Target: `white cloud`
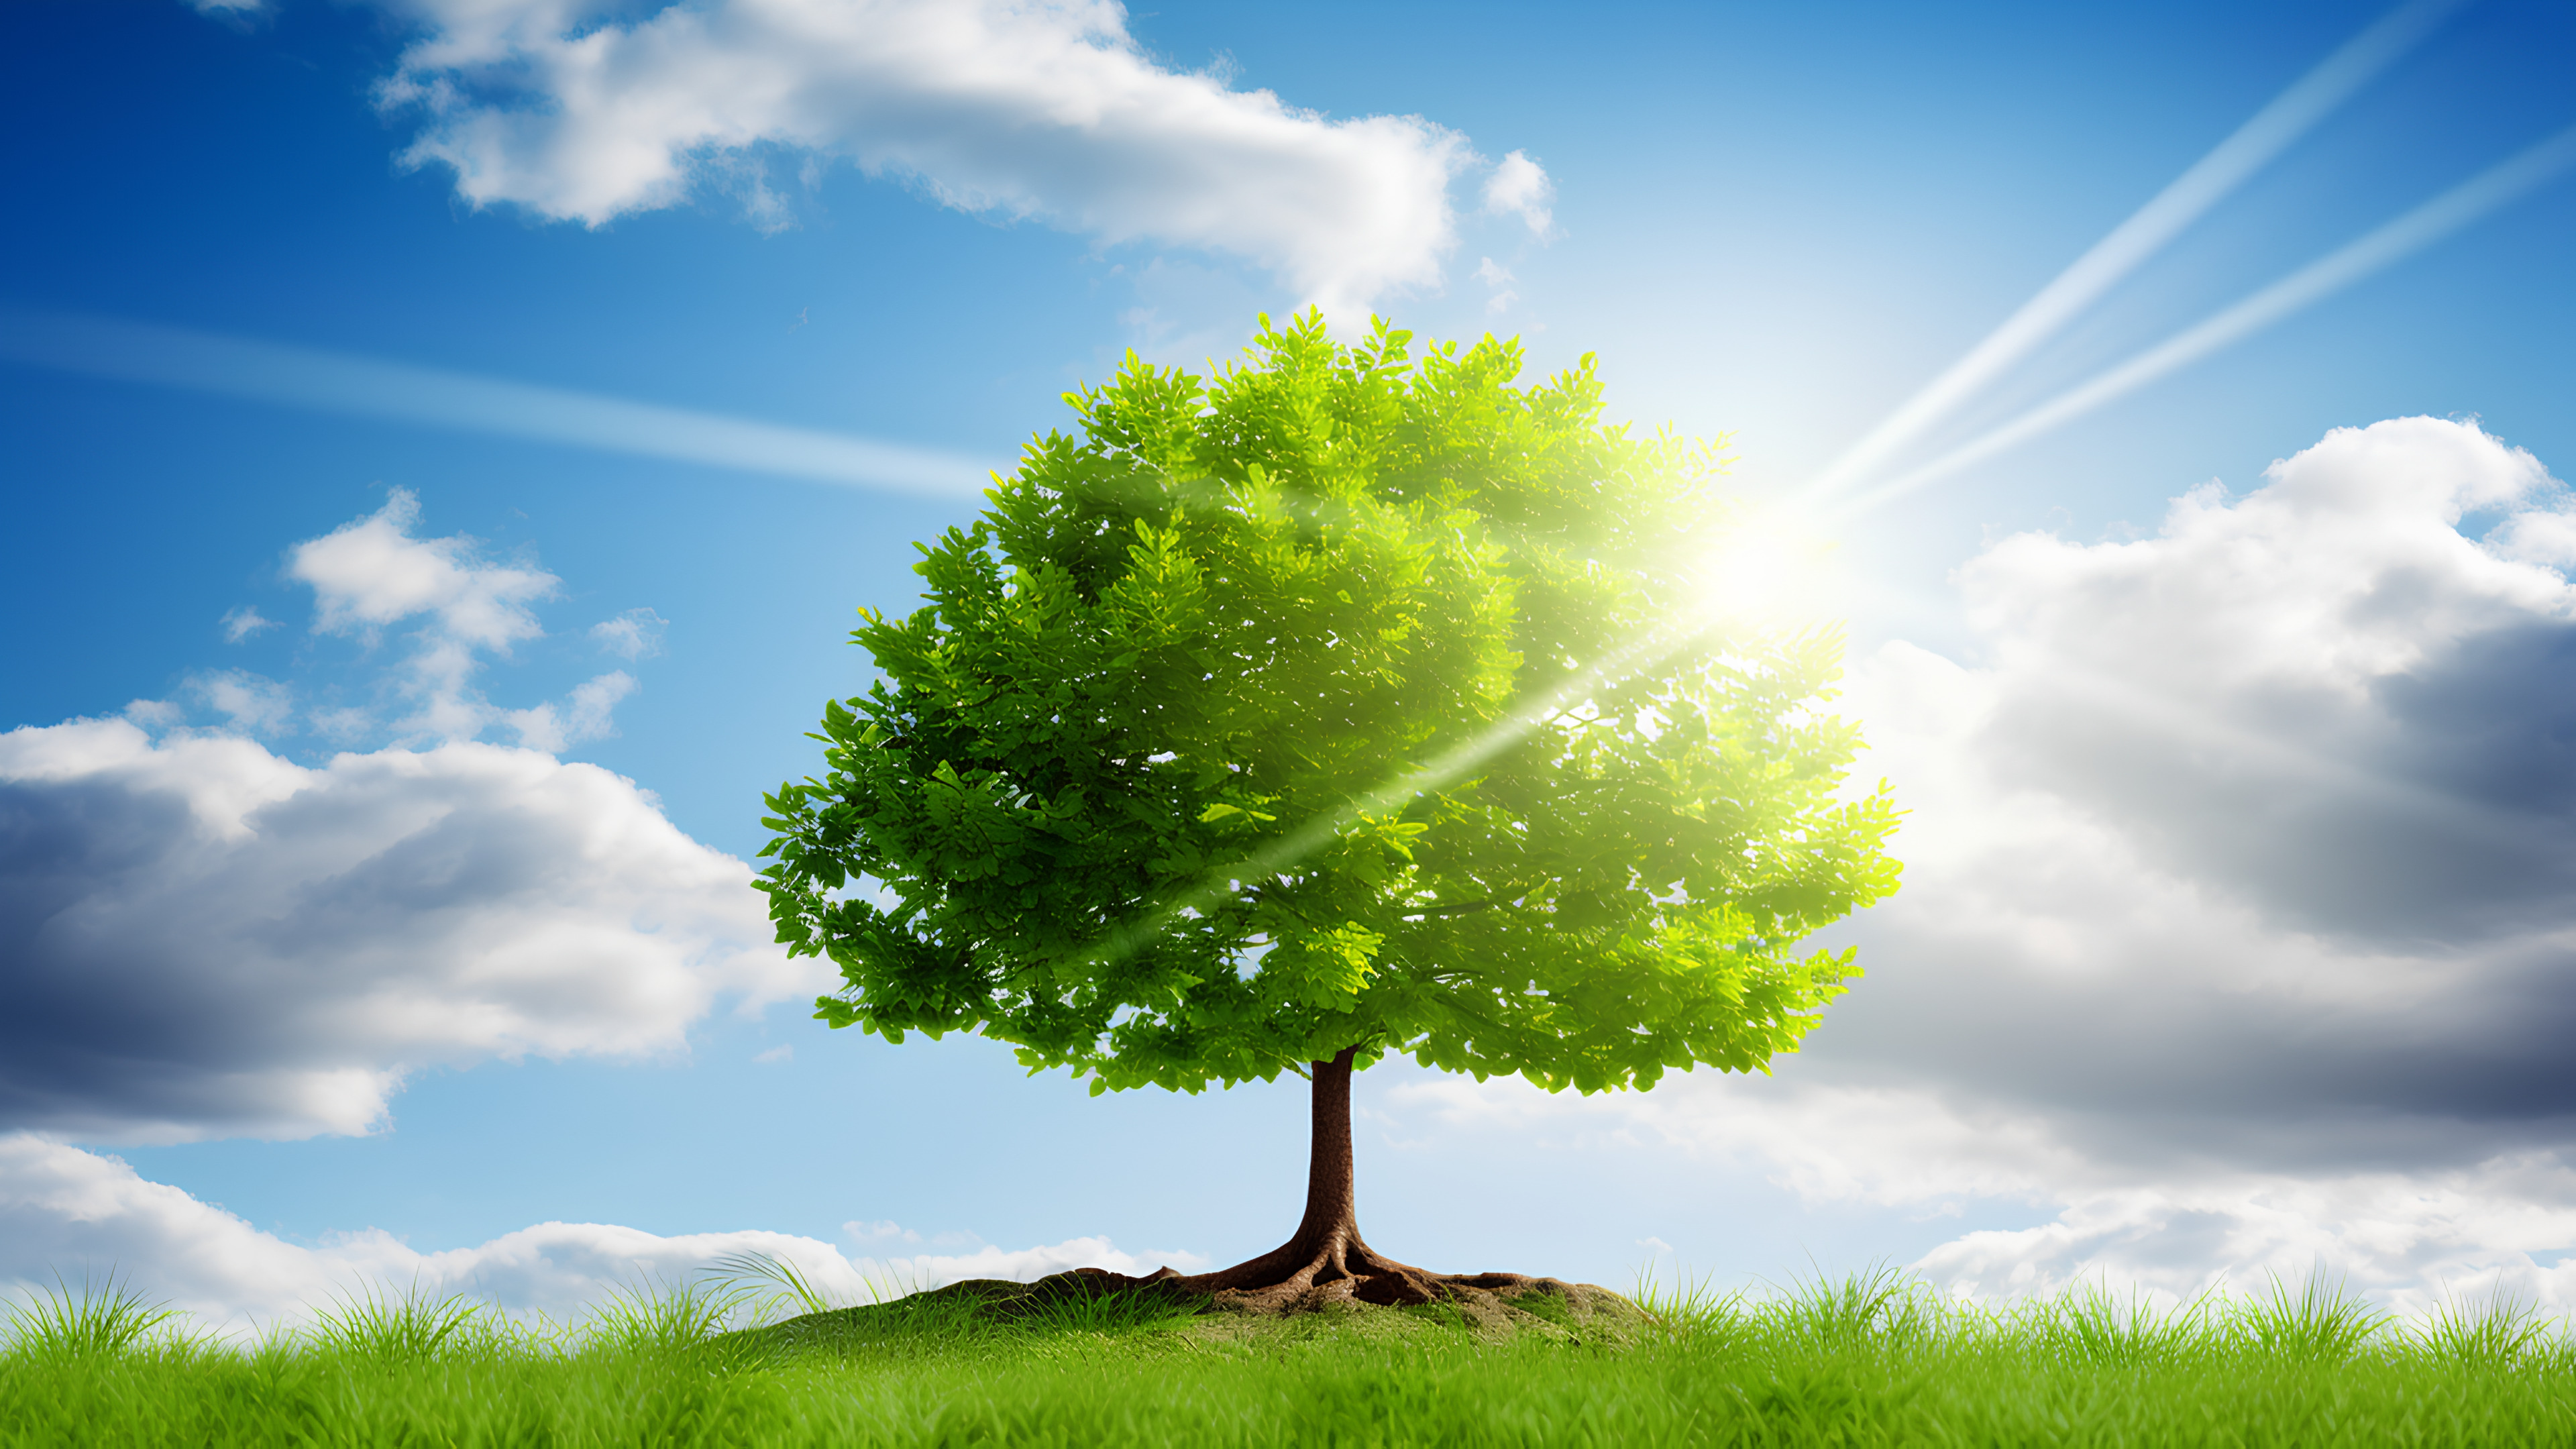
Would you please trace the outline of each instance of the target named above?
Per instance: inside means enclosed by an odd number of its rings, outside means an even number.
[[[1507,1083],[1416,1082],[1391,1099],[1461,1129],[1480,1122],[1517,1140],[1632,1140],[1653,1149],[1757,1165],[1803,1197],[1923,1210],[2009,1200],[2054,1208],[2057,1221],[2024,1231],[1973,1233],[1925,1257],[1923,1270],[1963,1290],[2020,1291],[2092,1276],[2183,1295],[2223,1274],[2246,1288],[2321,1266],[2400,1307],[2494,1281],[2576,1310],[2576,1269],[2537,1267],[2576,1236],[2576,818],[2576,590],[2554,566],[2570,559],[2567,492],[2533,459],[2467,424],[2415,417],[2332,433],[2237,500],[2210,486],[2178,499],[2156,537],[2095,545],[2030,533],[1995,542],[1960,571],[1976,638],[1973,664],[1895,642],[1856,662],[1848,701],[1873,743],[1862,782],[1886,775],[1910,813],[1895,845],[1908,866],[1902,893],[1843,929],[1869,971],[1773,1080],[1692,1074],[1635,1097],[1575,1103]],[[2500,521],[2478,538],[2459,532],[2471,515]]]
[[[158,742],[124,721],[79,721],[0,734],[0,1042],[0,1125],[121,1141],[171,1141],[229,1134],[289,1137],[369,1131],[410,1072],[493,1059],[681,1051],[686,1027],[728,993],[750,1006],[811,993],[829,984],[776,950],[747,866],[680,833],[632,783],[595,767],[478,743],[338,756],[319,769],[296,765],[245,739],[181,733]]]
[[[1934,758],[1898,728],[1883,752],[1919,771],[1952,811],[1959,788],[2063,818],[2018,828],[2067,834],[2083,821],[2147,872],[2207,896],[2206,912],[2248,911],[2264,931],[2314,935],[2333,954],[2415,956],[2432,943],[2460,946],[2576,926],[2564,887],[2576,880],[2576,832],[2562,807],[2576,802],[2564,733],[2576,706],[2551,663],[2576,644],[2576,592],[2555,569],[2514,556],[2512,544],[2564,519],[2560,490],[2536,461],[2467,425],[2419,418],[2342,431],[2271,470],[2269,485],[2237,503],[2206,487],[2178,500],[2159,538],[2083,546],[2027,534],[1997,544],[1962,571],[1973,620],[1988,639],[1989,667],[1952,673],[1916,653],[1873,662],[1916,719],[1974,717],[1955,754]],[[1964,812],[1928,840],[1931,866],[2014,847]],[[2459,534],[2457,521],[2479,510],[2508,514],[2496,548]]]
[[[147,730],[153,730],[176,727],[185,724],[187,711],[182,707],[167,700],[138,699],[130,702],[121,712],[121,716]]]
[[[1027,1279],[1081,1265],[1141,1274],[1167,1262],[1188,1272],[1207,1265],[1194,1253],[1129,1254],[1096,1236],[1017,1251],[986,1246],[970,1253],[855,1259],[816,1239],[764,1231],[715,1232],[666,1237],[620,1226],[553,1222],[525,1228],[471,1248],[424,1253],[376,1229],[337,1235],[312,1248],[287,1243],[174,1187],[145,1181],[122,1161],[23,1133],[0,1135],[0,1297],[51,1289],[57,1272],[77,1283],[84,1268],[115,1272],[141,1294],[191,1312],[200,1326],[238,1333],[263,1325],[295,1322],[354,1293],[381,1291],[476,1295],[515,1312],[542,1312],[564,1322],[620,1290],[686,1281],[728,1254],[763,1253],[794,1265],[828,1297],[855,1303],[977,1277]]]
[[[1487,314],[1499,316],[1519,299],[1510,284],[1515,280],[1511,272],[1497,263],[1490,256],[1482,259],[1474,277],[1492,289],[1486,304]]]
[[[860,1244],[878,1244],[888,1242],[918,1244],[924,1240],[918,1231],[907,1229],[890,1220],[872,1221],[851,1221],[843,1224],[843,1232]]]
[[[530,606],[559,593],[560,579],[537,568],[485,561],[470,537],[414,538],[410,531],[421,515],[416,495],[397,487],[379,511],[291,549],[287,573],[316,590],[316,632],[354,635],[373,648],[385,628],[421,617],[401,688],[414,712],[394,727],[410,739],[470,740],[504,717],[469,689],[482,651],[506,656],[513,644],[541,637],[544,632]]]
[[[1483,188],[1483,210],[1489,215],[1519,215],[1532,233],[1544,238],[1551,232],[1554,183],[1543,168],[1518,149],[1508,153],[1488,177]]]
[[[650,608],[639,608],[626,611],[613,618],[594,625],[589,632],[603,650],[632,661],[660,653],[663,634],[668,622]]]
[[[561,580],[541,570],[486,563],[477,558],[474,540],[464,537],[416,539],[409,532],[421,515],[417,496],[397,487],[379,511],[293,548],[287,574],[315,588],[318,610],[316,632],[356,633],[371,638],[384,627],[424,614],[433,615],[440,636],[459,644],[505,652],[515,642],[539,637],[544,632],[528,606],[558,593]]]
[[[560,711],[551,702],[526,710],[505,712],[505,719],[519,734],[521,747],[553,753],[570,743],[603,737],[612,732],[611,715],[615,705],[637,689],[637,681],[622,670],[595,677],[576,687]]]
[[[2177,501],[2156,538],[2090,545],[2029,533],[1994,544],[1960,573],[1986,662],[1968,668],[1900,644],[1863,663],[1853,691],[1884,768],[1909,806],[1906,890],[1853,932],[1875,967],[1800,1066],[1828,1082],[1925,1094],[1938,1106],[1901,1141],[1871,1141],[1884,1194],[1910,1173],[1947,1191],[2015,1191],[2070,1204],[2064,1224],[1932,1260],[1964,1281],[1993,1281],[1999,1253],[2027,1251],[2033,1269],[2144,1271],[2148,1244],[2184,1273],[2187,1235],[2240,1276],[2321,1254],[2393,1294],[2428,1274],[2511,1269],[2524,1252],[2576,1246],[2576,1206],[2560,1156],[2576,1145],[2576,1080],[2562,1046],[2576,1019],[2576,675],[2576,588],[2533,556],[2567,517],[2565,494],[2537,461],[2466,424],[2416,417],[2332,433],[2239,501],[2205,487]],[[2505,515],[2483,541],[2457,531],[2470,513]]]
[[[317,736],[342,745],[353,745],[362,741],[376,730],[377,722],[374,715],[361,706],[345,706],[314,711],[306,718],[311,730]]]
[[[227,612],[220,621],[226,642],[237,644],[261,631],[278,626],[275,621],[265,618],[254,606],[241,606]]]
[[[756,1064],[786,1064],[792,1062],[794,1055],[794,1047],[790,1044],[783,1043],[755,1054],[752,1059]]]
[[[294,714],[293,690],[286,684],[237,669],[192,675],[185,690],[225,716],[231,728],[257,735],[278,733],[288,726]]]
[[[1930,1253],[1919,1267],[1958,1294],[1997,1296],[2048,1293],[2086,1279],[2181,1301],[2210,1288],[2261,1291],[2272,1281],[2298,1282],[2319,1271],[2404,1313],[2431,1314],[2448,1301],[2498,1294],[2560,1315],[2576,1311],[2576,1260],[2545,1268],[2533,1257],[2576,1243],[2576,1175],[2555,1154],[2499,1159],[2469,1172],[2363,1174],[2319,1179],[2277,1174],[2139,1188],[2085,1197],[2040,1228],[1970,1233]]]
[[[1235,91],[1221,75],[1172,72],[1144,54],[1113,0],[871,0],[718,0],[659,8],[630,20],[564,0],[407,0],[401,7],[429,27],[380,92],[386,106],[425,110],[428,124],[405,158],[454,168],[460,194],[478,206],[506,202],[590,225],[679,202],[701,186],[736,192],[756,224],[780,225],[786,212],[765,171],[770,147],[854,162],[871,174],[910,178],[943,203],[969,211],[1034,218],[1108,244],[1144,241],[1229,252],[1277,271],[1302,296],[1347,316],[1392,289],[1436,287],[1455,229],[1448,184],[1474,158],[1464,137],[1418,117],[1321,118],[1263,91]],[[1486,197],[1545,229],[1545,173],[1515,152],[1488,183]]]
[[[1083,1237],[1041,1247],[1006,1249],[988,1245],[969,1252],[862,1259],[861,1274],[899,1293],[921,1291],[968,1279],[987,1278],[1027,1281],[1087,1265],[1140,1277],[1166,1265],[1183,1272],[1201,1272],[1212,1266],[1203,1255],[1177,1250],[1149,1250],[1134,1255],[1117,1249],[1106,1237]]]
[[[2055,1220],[2028,1229],[1972,1231],[1934,1249],[1911,1266],[1947,1291],[1983,1297],[2047,1293],[2082,1280],[2178,1301],[2212,1286],[2261,1292],[2272,1277],[2297,1282],[2318,1270],[2398,1312],[2427,1313],[2449,1298],[2499,1288],[2558,1313],[2576,1313],[2576,1257],[2557,1262],[2576,1239],[2576,1175],[2560,1151],[2516,1151],[2464,1166],[2252,1170],[2204,1161],[2130,1163],[2117,1143],[2088,1141],[2081,1122],[1989,1098],[1910,1070],[1884,1087],[1842,1083],[1867,1068],[1801,1056],[1785,1060],[1770,1080],[1699,1072],[1666,1078],[1653,1092],[1587,1099],[1548,1094],[1519,1081],[1422,1078],[1392,1088],[1385,1102],[1400,1129],[1518,1144],[1520,1150],[1592,1150],[1607,1144],[1725,1172],[1758,1171],[1811,1203],[1867,1204],[1931,1217],[1994,1201],[2046,1206]]]
[[[507,657],[513,645],[544,636],[532,605],[560,594],[560,579],[532,565],[488,561],[470,536],[414,537],[421,510],[415,494],[395,488],[380,511],[290,549],[288,575],[315,588],[316,632],[352,635],[373,649],[388,628],[416,621],[411,651],[394,672],[393,691],[409,711],[388,726],[402,742],[473,740],[496,726],[513,730],[522,747],[549,752],[612,733],[612,709],[639,686],[624,670],[602,674],[576,687],[566,699],[513,710],[492,706],[471,684],[487,653]],[[269,733],[284,729],[289,713],[281,685],[272,699],[246,696],[239,682],[253,677],[236,672],[196,684],[196,692],[232,716],[234,727]],[[603,647],[633,660],[658,651],[662,620],[651,609],[636,609],[594,626],[590,633]],[[344,706],[315,713],[310,724],[325,737],[353,743],[378,730],[378,717],[364,707]]]
[[[504,712],[467,688],[481,656],[542,635],[531,605],[559,590],[553,574],[484,558],[471,538],[414,538],[418,502],[398,489],[378,512],[289,550],[288,573],[316,589],[316,629],[379,642],[385,629],[413,625],[391,687],[414,713],[396,729],[445,744],[341,754],[314,768],[242,737],[290,732],[297,690],[238,668],[192,674],[177,695],[225,719],[219,729],[193,728],[179,701],[134,701],[116,721],[82,720],[0,734],[0,1131],[28,1128],[108,1140],[167,1141],[231,1134],[289,1137],[370,1131],[408,1075],[427,1067],[527,1056],[634,1055],[684,1050],[686,1027],[728,994],[751,1006],[822,989],[829,974],[791,965],[776,947],[748,867],[681,834],[634,783],[551,752],[611,732],[613,708],[639,686],[624,670],[601,673],[556,702]],[[350,706],[313,711],[311,728],[347,744],[382,735],[371,710]],[[471,742],[494,724],[516,727],[522,750]],[[642,610],[621,638],[642,648],[658,619]]]
[[[604,736],[611,731],[610,717],[614,706],[637,689],[636,680],[622,671],[613,671],[577,685],[570,695],[566,712],[567,738],[586,739]]]

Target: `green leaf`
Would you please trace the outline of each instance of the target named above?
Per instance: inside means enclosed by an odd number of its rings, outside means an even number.
[[[1552,1090],[1650,1086],[1678,1065],[1765,1070],[1859,974],[1855,958],[1802,946],[1815,932],[1897,888],[1889,797],[1839,798],[1859,733],[1825,712],[1840,661],[1837,632],[1703,638],[1568,701],[1550,693],[1672,620],[1732,523],[1719,446],[1605,424],[1594,360],[1527,383],[1517,342],[1415,346],[1390,326],[1346,346],[1312,312],[1259,327],[1243,361],[1202,376],[1128,359],[1110,380],[1070,395],[1074,428],[1035,437],[974,522],[920,546],[924,605],[903,616],[863,610],[857,631],[880,682],[822,707],[823,771],[770,797],[760,888],[787,949],[832,960],[848,984],[815,1015],[887,1038],[970,1030],[1008,1043],[1031,1070],[1073,1069],[1100,1091],[1260,1080],[1355,1044],[1481,1077],[1521,1075]],[[1474,769],[1428,782],[1411,772],[1465,750]],[[1555,721],[1532,733],[1502,727],[1530,709]]]

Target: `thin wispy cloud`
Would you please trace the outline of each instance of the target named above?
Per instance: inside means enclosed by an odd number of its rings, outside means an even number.
[[[2368,27],[2300,78],[2066,269],[1981,342],[1824,468],[1803,490],[1810,499],[1826,499],[1870,473],[2064,328],[2106,293],[2420,43],[2468,0],[2411,0]]]
[[[234,669],[192,675],[182,690],[224,716],[228,728],[247,734],[268,735],[282,732],[290,727],[295,711],[293,691],[290,685],[242,670]]]
[[[548,753],[561,752],[568,744],[603,738],[613,733],[612,717],[615,706],[636,691],[639,682],[622,670],[598,676],[575,687],[560,705],[549,701],[525,710],[504,712],[503,718],[516,733],[521,747]]]
[[[591,627],[588,634],[603,650],[632,661],[659,654],[668,622],[650,608],[631,609]]]
[[[238,644],[263,631],[277,626],[277,622],[266,618],[254,606],[241,606],[227,612],[219,622],[226,642]]]
[[[547,442],[618,454],[664,458],[731,470],[948,498],[976,498],[988,480],[989,464],[969,456],[603,395],[295,346],[110,319],[52,314],[0,313],[0,359],[67,372],[337,413]]]

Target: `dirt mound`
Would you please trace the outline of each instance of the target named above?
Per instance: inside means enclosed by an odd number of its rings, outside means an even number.
[[[1365,1294],[1366,1279],[1341,1279],[1285,1293],[1274,1290],[1200,1292],[1170,1271],[1136,1278],[1087,1267],[1026,1283],[996,1279],[969,1280],[886,1303],[803,1316],[751,1333],[773,1347],[796,1349],[848,1348],[981,1325],[998,1328],[1083,1330],[1152,1320],[1192,1339],[1236,1343],[1326,1336],[1400,1340],[1462,1331],[1494,1341],[1529,1335],[1569,1342],[1628,1342],[1645,1327],[1645,1316],[1629,1299],[1602,1287],[1518,1274],[1421,1275],[1414,1281],[1428,1288],[1427,1302],[1380,1303]]]

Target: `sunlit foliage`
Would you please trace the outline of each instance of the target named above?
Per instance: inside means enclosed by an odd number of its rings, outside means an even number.
[[[883,676],[866,694],[827,708],[825,774],[773,795],[764,883],[783,942],[838,963],[847,984],[817,1014],[888,1037],[968,1029],[1015,1044],[1024,1065],[1092,1074],[1096,1090],[1263,1079],[1357,1045],[1360,1065],[1398,1051],[1434,1067],[1585,1090],[1652,1085],[1667,1068],[1756,1069],[1796,1043],[1856,969],[1852,955],[1802,948],[1806,936],[1894,889],[1897,866],[1880,852],[1897,816],[1885,794],[1839,798],[1856,731],[1817,710],[1837,675],[1833,631],[1731,628],[1693,613],[1731,526],[1714,449],[1606,425],[1593,362],[1527,387],[1516,342],[1426,348],[1381,322],[1363,343],[1338,343],[1312,314],[1260,329],[1246,360],[1205,377],[1130,361],[1109,384],[1070,396],[1080,430],[1037,438],[977,521],[922,548],[926,606],[906,616],[869,613],[855,635]],[[1393,782],[1485,739],[1474,769],[1391,792]],[[1535,720],[1513,720],[1591,670],[1635,658]]]

